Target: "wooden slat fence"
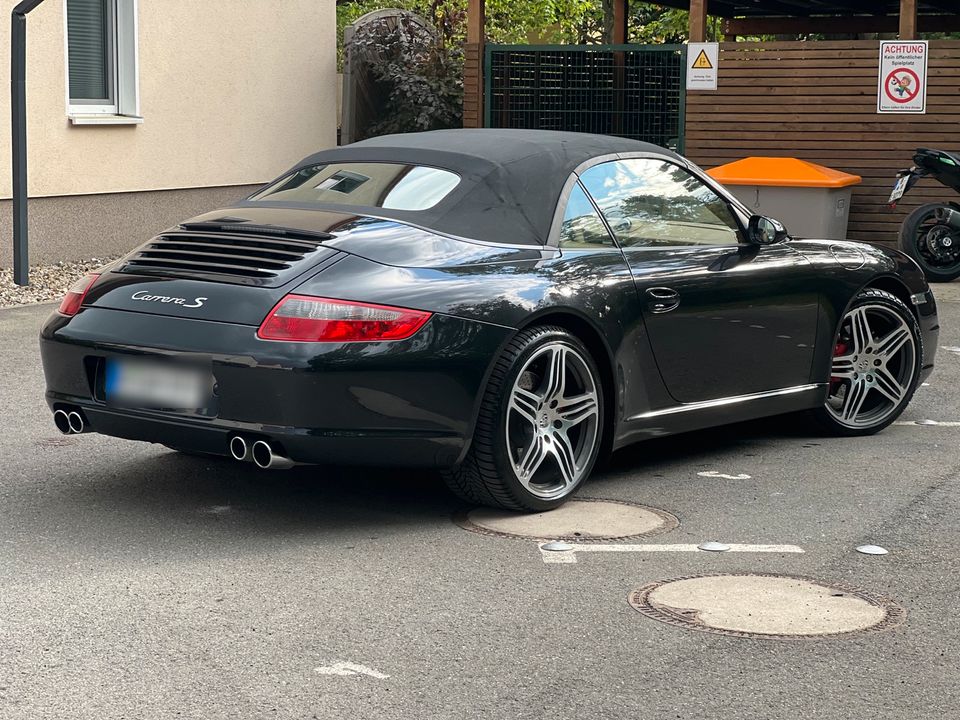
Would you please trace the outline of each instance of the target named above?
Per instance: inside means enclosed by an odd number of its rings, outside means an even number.
[[[821,42],[722,43],[717,92],[688,92],[686,115],[686,155],[706,169],[748,156],[796,157],[863,176],[863,183],[854,188],[848,237],[852,239],[886,243],[896,243],[898,229],[905,216],[919,204],[948,199],[960,201],[959,196],[932,180],[923,180],[894,211],[885,204],[897,170],[910,166],[914,149],[922,146],[960,152],[960,41],[930,41],[927,111],[926,115],[878,115],[876,109],[879,41],[825,41]]]

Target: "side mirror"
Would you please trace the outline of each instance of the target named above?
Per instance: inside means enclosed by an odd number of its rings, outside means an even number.
[[[754,215],[749,219],[748,230],[748,240],[751,244],[762,245],[767,245],[785,241],[789,236],[784,225],[778,221],[774,219],[759,215]]]

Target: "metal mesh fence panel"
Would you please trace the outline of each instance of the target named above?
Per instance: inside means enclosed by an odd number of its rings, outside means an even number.
[[[486,123],[488,127],[560,130],[608,134],[636,139],[682,151],[685,90],[683,47],[674,46],[488,46],[486,57]]]

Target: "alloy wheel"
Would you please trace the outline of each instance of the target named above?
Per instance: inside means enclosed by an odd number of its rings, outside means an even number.
[[[863,428],[881,424],[896,412],[910,392],[914,380],[918,355],[913,333],[904,318],[890,308],[879,304],[866,304],[853,309],[844,317],[833,358],[830,387],[825,409],[841,424],[851,428]]]
[[[599,439],[600,409],[598,386],[589,365],[576,349],[562,342],[553,342],[542,346],[525,362],[510,392],[505,429],[510,461],[518,480],[527,491],[541,499],[554,499],[570,494],[583,478],[589,466]]]

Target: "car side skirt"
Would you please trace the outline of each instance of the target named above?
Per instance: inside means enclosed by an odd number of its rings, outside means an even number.
[[[623,429],[614,447],[619,448],[640,440],[669,435],[809,409],[817,407],[825,402],[828,385],[824,383],[814,383],[805,385],[694,403],[682,404],[649,411],[632,416],[623,422]]]

